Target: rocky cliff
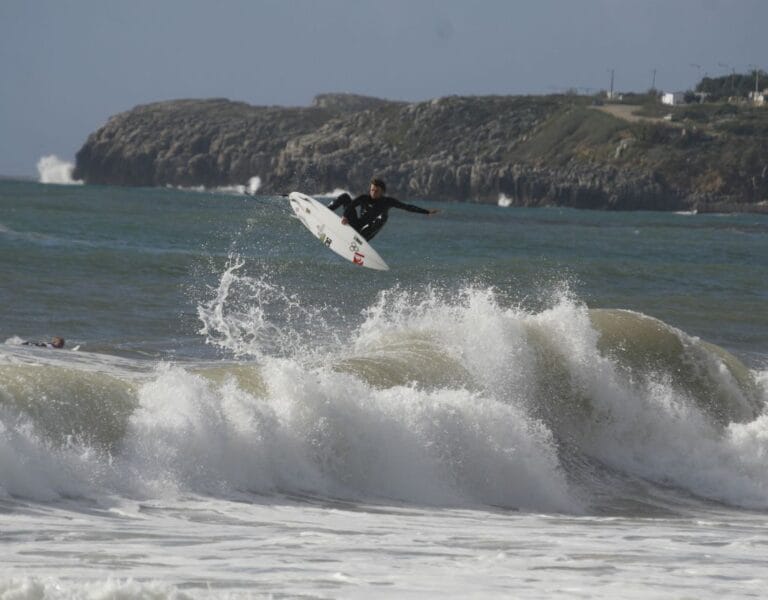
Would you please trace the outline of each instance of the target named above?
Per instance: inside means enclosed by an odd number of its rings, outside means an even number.
[[[732,122],[699,123],[629,122],[591,107],[587,98],[572,96],[447,97],[419,103],[394,102],[348,94],[319,95],[310,107],[258,107],[223,99],[170,101],[140,106],[113,117],[89,138],[77,154],[74,177],[90,183],[142,186],[218,186],[243,183],[256,174],[262,179],[262,193],[277,193],[298,189],[314,192],[342,187],[361,191],[374,173],[387,181],[392,194],[398,197],[496,202],[502,193],[515,205],[560,205],[590,208],[678,210],[760,210],[768,196],[768,149],[761,129],[734,130]]]

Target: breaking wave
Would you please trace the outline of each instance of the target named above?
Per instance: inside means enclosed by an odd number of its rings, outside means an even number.
[[[54,155],[47,155],[38,160],[37,167],[40,183],[49,184],[76,185],[84,183],[78,180],[74,180],[72,176],[74,169],[74,164],[70,162],[63,160]]]
[[[768,508],[766,374],[752,371],[730,353],[646,315],[624,310],[591,310],[566,293],[553,295],[548,307],[533,311],[512,304],[493,289],[468,286],[460,290],[386,290],[364,311],[355,327],[340,328],[321,307],[314,309],[266,278],[241,274],[241,263],[233,258],[208,300],[198,307],[202,336],[223,350],[221,361],[195,364],[160,363],[144,371],[105,364],[102,369],[83,368],[84,352],[71,364],[46,365],[44,354],[9,346],[0,365],[0,489],[4,494],[38,498],[109,493],[152,496],[190,491],[211,494],[298,494],[324,498],[407,502],[443,506],[491,506],[537,511],[572,512],[621,510],[631,495],[635,507],[671,509],[666,489],[676,490],[675,498],[761,508]]]

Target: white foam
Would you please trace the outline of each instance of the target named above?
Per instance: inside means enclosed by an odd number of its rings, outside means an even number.
[[[258,176],[253,176],[244,184],[208,188],[202,185],[196,186],[177,186],[167,185],[166,188],[202,193],[207,193],[211,192],[234,195],[239,195],[248,194],[253,195],[259,190],[262,184],[262,179]]]
[[[69,447],[55,447],[48,443],[35,429],[30,421],[14,417],[7,411],[3,411],[0,427],[0,494],[28,498],[41,501],[55,500],[63,495],[72,496],[87,495],[92,489],[88,473],[98,473],[100,469],[90,449],[74,444]]]
[[[597,333],[592,327],[586,309],[565,303],[536,317],[544,326],[566,363],[574,396],[588,398],[594,410],[583,423],[582,429],[571,432],[588,454],[627,473],[688,490],[700,496],[742,506],[760,508],[768,507],[768,473],[765,469],[764,458],[768,453],[765,417],[746,424],[731,424],[724,432],[704,414],[686,391],[678,388],[663,374],[626,373],[609,357],[597,350]],[[714,377],[721,376],[723,390],[732,385],[730,373],[723,368],[720,373],[709,373]]]
[[[225,186],[214,188],[213,191],[221,193],[238,194],[247,194],[254,195],[260,189],[262,182],[260,176],[254,176],[249,179],[247,184],[243,185]]]
[[[109,578],[93,581],[81,581],[73,582],[69,577],[65,580],[54,577],[15,577],[0,581],[0,598],[7,600],[63,600],[76,599],[91,600],[139,598],[153,600],[169,599],[178,600],[185,600],[193,598],[180,591],[175,586],[156,581],[141,582],[130,579]]]
[[[210,494],[291,492],[357,499],[382,499],[451,506],[496,505],[546,511],[580,511],[583,493],[570,488],[558,446],[562,443],[631,477],[640,477],[735,505],[762,508],[768,506],[768,477],[763,464],[768,451],[768,422],[764,416],[747,423],[717,424],[667,374],[631,371],[601,349],[588,309],[564,292],[553,293],[549,309],[533,311],[506,305],[491,288],[469,287],[459,290],[386,291],[364,312],[362,325],[346,333],[282,288],[240,272],[243,264],[234,256],[211,300],[199,308],[204,336],[241,357],[237,364],[217,366],[219,376],[197,369],[162,364],[139,379],[131,371],[110,370],[112,379],[130,379],[130,385],[115,384],[115,406],[134,410],[110,457],[83,442],[62,444],[58,417],[44,396],[61,396],[57,377],[31,378],[29,391],[7,388],[16,403],[4,403],[0,418],[0,487],[7,494],[44,499],[109,491],[154,496],[192,491]],[[91,358],[80,352],[36,356],[37,362],[67,359],[67,380],[78,390],[91,389],[84,378]],[[402,368],[401,353],[429,360],[436,373]],[[728,371],[701,367],[725,392],[733,385]],[[48,421],[34,417],[36,402],[44,402]],[[403,375],[371,378],[366,368]],[[65,416],[85,424],[75,409]],[[321,346],[312,338],[319,333],[328,345]],[[56,395],[47,393],[44,385],[56,385]],[[10,344],[3,352],[23,354]],[[340,338],[327,340],[329,331],[336,331]],[[93,437],[106,438],[106,429]]]
[[[239,256],[233,254],[228,257],[228,262],[211,299],[198,306],[198,317],[202,325],[199,333],[205,337],[206,343],[218,346],[240,357],[287,356],[306,356],[321,353],[320,339],[331,343],[337,340],[337,334],[326,322],[324,317],[325,307],[308,308],[304,306],[299,297],[279,285],[273,283],[266,277],[252,277],[240,272],[245,263]]]
[[[580,442],[582,451],[631,475],[681,487],[698,495],[739,505],[762,508],[768,506],[768,473],[764,468],[764,458],[768,453],[764,420],[730,425],[724,432],[702,412],[696,401],[662,374],[630,372],[598,349],[599,334],[594,328],[586,307],[572,299],[566,291],[553,294],[554,307],[537,313],[501,308],[492,290],[468,288],[447,302],[432,291],[415,298],[403,293],[384,292],[379,303],[371,308],[360,333],[359,350],[369,346],[386,332],[424,330],[440,332],[440,343],[461,359],[461,363],[494,398],[536,411],[548,403],[553,407],[552,424],[565,423],[559,434]],[[712,385],[738,401],[739,389],[718,356],[699,347],[686,358],[698,360],[698,369],[707,373]],[[579,420],[566,421],[563,411],[577,410],[581,398],[587,405]],[[692,347],[697,342],[679,331],[683,347]]]
[[[535,426],[530,414],[548,413],[559,435],[578,441],[583,452],[632,476],[640,476],[662,483],[671,483],[699,495],[739,505],[768,507],[768,475],[756,468],[765,452],[761,424],[734,425],[724,433],[702,410],[693,397],[663,373],[627,372],[625,367],[599,349],[599,334],[592,324],[587,307],[572,298],[567,289],[553,292],[551,308],[535,313],[501,306],[493,289],[467,287],[457,293],[429,289],[415,293],[395,289],[382,292],[378,300],[364,312],[364,323],[335,349],[325,350],[337,361],[345,356],[376,356],[378,361],[387,360],[376,348],[385,347],[394,339],[406,340],[415,335],[430,341],[469,373],[479,396],[463,397],[466,404],[498,402],[515,412],[507,417]],[[221,312],[232,272],[226,272],[217,299],[207,309],[221,321],[213,329],[223,334],[216,342],[239,352],[245,350],[254,355],[254,338],[290,340],[291,349],[281,355],[298,357],[308,321],[297,331],[268,336],[273,322],[267,313]],[[738,402],[739,389],[718,356],[678,331],[683,348],[696,349],[683,359],[696,361],[713,386]],[[376,402],[377,393],[357,390],[369,402]],[[744,436],[751,439],[751,452],[743,454]],[[267,284],[246,278],[254,291]],[[544,478],[553,477],[549,465],[539,473]],[[453,388],[440,393],[464,393]],[[408,401],[418,406],[421,396]],[[243,342],[249,330],[255,337]],[[438,402],[441,398],[429,397],[431,402]],[[268,358],[269,351],[257,355]]]
[[[200,492],[243,490],[265,493],[280,490],[362,499],[381,498],[440,505],[490,504],[539,510],[575,510],[559,467],[548,430],[507,404],[464,390],[423,391],[407,385],[378,391],[353,377],[324,369],[308,369],[291,360],[273,360],[263,369],[268,395],[260,397],[241,389],[232,381],[218,385],[174,367],[162,368],[156,380],[143,386],[140,393],[141,407],[132,418],[125,456],[135,474],[156,490],[191,489]]]
[[[72,174],[74,170],[74,164],[61,159],[55,155],[47,155],[39,159],[37,166],[40,183],[70,185],[81,184],[84,182],[72,179]]]
[[[251,194],[255,194],[260,188],[262,183],[261,178],[256,176],[250,178],[247,187],[246,191]]]

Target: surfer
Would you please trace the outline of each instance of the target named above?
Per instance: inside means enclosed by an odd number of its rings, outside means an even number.
[[[386,186],[384,181],[374,177],[370,182],[369,193],[361,195],[353,200],[348,193],[343,193],[330,203],[327,207],[332,211],[340,207],[344,207],[342,222],[351,226],[369,242],[381,229],[388,219],[388,211],[392,208],[397,208],[411,212],[430,215],[436,214],[439,209],[425,209],[412,205],[403,203],[391,197],[385,196]],[[356,212],[359,206],[360,213]]]
[[[31,346],[44,347],[54,349],[60,349],[64,347],[65,343],[64,338],[58,336],[54,336],[50,342],[34,342],[28,341],[22,342],[22,345],[27,345]]]

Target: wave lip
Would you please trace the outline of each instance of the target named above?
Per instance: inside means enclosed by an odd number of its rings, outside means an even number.
[[[599,333],[598,347],[601,352],[610,357],[625,371],[634,375],[653,376],[678,391],[715,423],[725,426],[732,422],[748,422],[757,418],[765,407],[759,383],[746,366],[733,355],[720,347],[691,336],[655,318],[628,310],[595,309],[590,311],[590,320]]]

